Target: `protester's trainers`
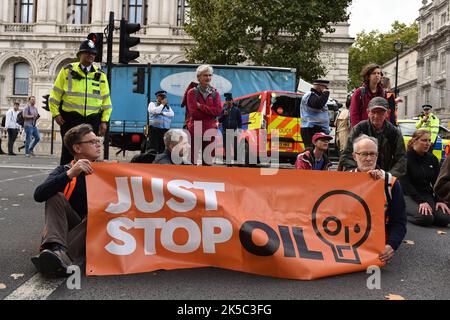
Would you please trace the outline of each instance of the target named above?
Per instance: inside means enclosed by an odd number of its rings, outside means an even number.
[[[32,156],[36,156],[35,155],[33,151],[30,151],[30,155]]]
[[[25,154],[25,157],[30,157],[30,154]]]
[[[12,156],[16,156],[18,154],[11,152],[9,152],[8,155]]]
[[[40,272],[41,271],[39,259],[40,254],[38,254],[36,255],[32,257],[31,256],[31,261],[35,267],[38,272]]]
[[[48,275],[52,276],[53,275],[61,277],[68,277],[67,268],[72,265],[72,261],[64,250],[56,250],[54,251],[46,249],[39,254],[39,271],[44,275]]]

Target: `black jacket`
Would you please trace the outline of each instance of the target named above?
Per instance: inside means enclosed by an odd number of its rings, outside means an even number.
[[[67,171],[70,169],[71,165],[61,165],[54,169],[43,183],[37,187],[34,193],[34,199],[38,202],[44,202],[59,192],[63,193],[67,185],[72,180],[67,175]],[[78,214],[83,219],[87,214],[87,199],[85,175],[82,173],[77,178],[76,184],[72,194],[69,200],[71,206]]]
[[[382,169],[389,172],[394,176],[398,178],[406,174],[406,160],[405,156],[406,152],[403,137],[400,131],[393,125],[389,122],[385,120],[381,133],[378,133],[369,120],[364,120],[356,125],[351,131],[346,147],[340,159],[339,168],[343,168],[343,170],[348,171],[357,167],[356,161],[354,160],[352,155],[353,151],[353,143],[362,133],[378,139],[378,154],[377,165]]]
[[[219,122],[222,123],[222,128],[225,129],[234,129],[232,130],[241,129],[242,127],[242,119],[240,110],[234,104],[231,108],[225,107],[222,112],[218,119]],[[225,110],[228,110],[228,115],[224,115]]]
[[[171,153],[166,148],[163,153],[159,154],[157,154],[153,162],[153,164],[174,164],[171,158]],[[192,165],[190,164],[192,163],[183,161],[184,162],[180,164],[182,165]]]
[[[439,174],[440,169],[439,160],[434,155],[427,153],[423,156],[420,155],[413,150],[407,152],[406,159],[407,157],[407,174],[400,179],[401,184],[405,194],[411,197],[415,202],[420,203],[426,202],[426,196],[434,196],[433,187]],[[435,196],[436,201],[438,200]]]

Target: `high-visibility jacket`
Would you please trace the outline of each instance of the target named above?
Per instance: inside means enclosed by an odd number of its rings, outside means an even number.
[[[439,118],[438,118],[430,112],[428,115],[428,119],[427,121],[423,121],[424,115],[420,115],[418,120],[416,124],[416,129],[420,129],[429,131],[431,134],[431,142],[435,144],[438,135],[440,122]]]
[[[66,112],[76,112],[85,117],[101,113],[101,122],[108,122],[112,111],[109,87],[106,75],[104,72],[94,66],[91,66],[91,71],[86,75],[81,68],[80,63],[78,62],[66,65],[60,72],[51,91],[49,99],[49,108],[53,117],[60,115],[59,106],[62,101],[62,110]]]

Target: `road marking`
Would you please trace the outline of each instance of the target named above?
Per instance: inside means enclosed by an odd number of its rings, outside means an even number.
[[[7,182],[23,179],[34,177],[45,175],[48,175],[48,172],[44,172],[44,173],[35,174],[33,175],[29,175],[21,177],[12,178],[8,179],[0,180],[0,184],[2,182]]]
[[[36,273],[33,277],[19,287],[5,298],[4,300],[45,300],[67,279],[63,278],[53,279],[44,278],[40,273]]]
[[[0,168],[13,169],[22,169],[41,170],[51,170],[55,169],[58,165],[43,165],[39,166],[27,165],[0,165]]]

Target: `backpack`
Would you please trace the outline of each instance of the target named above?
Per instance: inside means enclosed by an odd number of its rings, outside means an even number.
[[[16,121],[16,123],[23,127],[24,126],[24,122],[23,111],[20,111],[17,116]]]
[[[3,115],[1,121],[1,127],[5,127],[6,123],[6,115]]]

